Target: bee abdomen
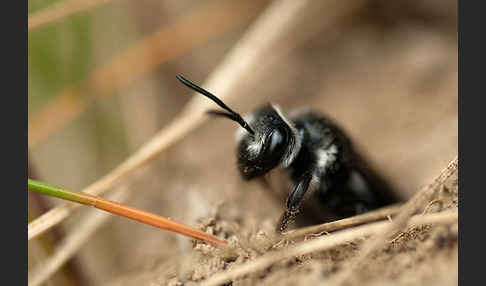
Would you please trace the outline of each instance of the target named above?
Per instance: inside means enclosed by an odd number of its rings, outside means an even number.
[[[302,147],[295,161],[291,166],[291,177],[294,182],[298,182],[305,173],[313,173],[313,183],[322,208],[326,210],[334,218],[342,218],[387,205],[396,201],[391,194],[382,194],[390,191],[384,182],[376,178],[381,178],[370,169],[364,169],[365,165],[361,157],[353,150],[351,142],[344,132],[331,120],[315,112],[309,111],[291,118],[302,137]]]

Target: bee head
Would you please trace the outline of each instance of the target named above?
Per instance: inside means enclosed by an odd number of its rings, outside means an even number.
[[[248,122],[254,131],[254,134],[244,133],[241,127],[237,132],[237,140],[239,141],[238,152],[238,168],[243,178],[247,180],[263,175],[272,169],[281,164],[286,167],[292,163],[300,148],[300,137],[297,131],[287,119],[283,116],[278,107],[269,104],[256,110],[248,116]]]
[[[226,111],[211,110],[208,113],[215,116],[221,116],[239,123],[241,127],[237,130],[237,140],[239,141],[238,152],[238,168],[243,178],[247,180],[263,175],[272,169],[281,164],[285,167],[290,165],[297,155],[301,145],[301,137],[293,126],[284,116],[277,107],[269,104],[256,110],[249,115],[246,120],[227,106],[218,98],[209,92],[201,88],[179,75],[176,77],[185,85],[209,98],[221,107]]]

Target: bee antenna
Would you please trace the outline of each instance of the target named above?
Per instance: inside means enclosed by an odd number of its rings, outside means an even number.
[[[240,126],[247,130],[250,134],[254,135],[254,132],[249,125],[241,116],[241,115],[235,112],[214,95],[206,90],[196,85],[183,77],[181,74],[176,75],[178,80],[188,87],[202,94],[210,99],[214,102],[219,106],[229,112],[228,113],[221,111],[214,110],[208,111],[209,114],[218,116],[222,116],[234,121],[239,122]]]

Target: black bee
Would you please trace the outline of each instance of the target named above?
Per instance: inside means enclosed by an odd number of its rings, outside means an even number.
[[[308,111],[286,118],[277,106],[269,104],[255,110],[244,118],[232,110],[213,94],[197,86],[181,76],[176,76],[185,85],[209,98],[226,111],[209,110],[209,114],[225,117],[240,124],[237,133],[238,147],[237,151],[238,161],[238,168],[244,180],[249,180],[262,177],[271,170],[279,166],[289,171],[290,178],[294,185],[288,197],[286,204],[286,210],[280,220],[277,230],[281,232],[285,230],[290,221],[294,220],[300,209],[306,193],[314,193],[322,206],[334,219],[338,219],[358,214],[399,201],[397,197],[391,192],[388,184],[367,166],[364,161],[354,150],[349,139],[339,127],[329,119],[316,112]]]

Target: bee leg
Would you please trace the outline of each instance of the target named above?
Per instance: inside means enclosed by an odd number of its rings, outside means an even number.
[[[305,194],[309,188],[312,177],[312,174],[305,174],[298,182],[295,186],[294,189],[287,199],[287,208],[281,218],[278,227],[277,231],[281,232],[285,231],[288,226],[288,224],[292,222],[300,211],[299,208],[300,205],[303,201]]]

